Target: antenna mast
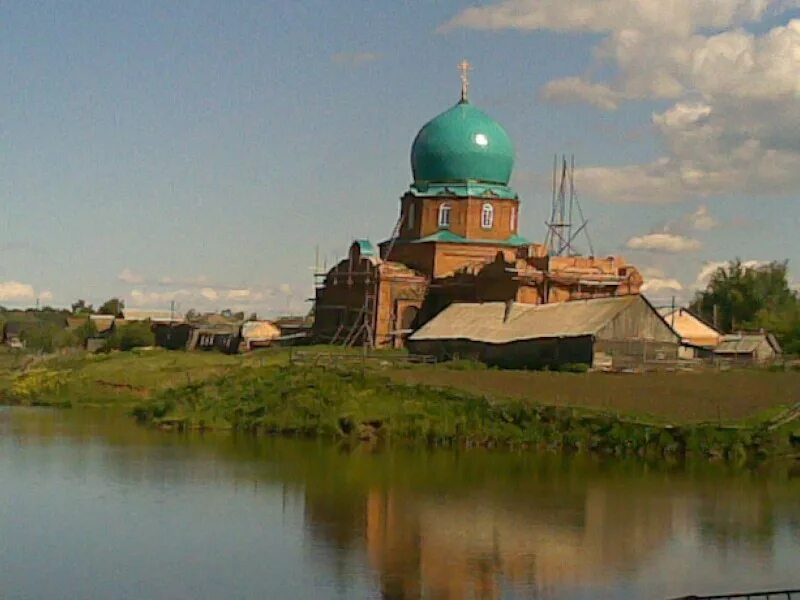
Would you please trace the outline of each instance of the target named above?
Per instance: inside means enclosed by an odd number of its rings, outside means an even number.
[[[548,228],[545,243],[551,256],[574,256],[580,254],[575,245],[576,239],[580,233],[584,233],[588,246],[590,255],[594,255],[594,249],[587,228],[588,222],[585,218],[575,189],[574,180],[575,160],[572,154],[569,166],[566,157],[562,155],[560,179],[558,175],[558,157],[554,155],[553,175],[552,206],[550,219],[546,224]],[[576,224],[573,220],[575,210],[579,216],[580,220]]]

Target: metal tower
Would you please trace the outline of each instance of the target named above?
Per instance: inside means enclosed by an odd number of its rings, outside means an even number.
[[[568,167],[566,156],[562,156],[559,180],[558,157],[554,156],[553,170],[552,207],[550,219],[546,224],[548,228],[545,243],[551,256],[573,256],[581,254],[576,248],[575,241],[582,232],[587,242],[590,257],[594,255],[594,250],[588,231],[588,222],[585,218],[574,187],[574,174],[575,164],[573,154]],[[579,219],[577,222],[572,222],[576,212]]]

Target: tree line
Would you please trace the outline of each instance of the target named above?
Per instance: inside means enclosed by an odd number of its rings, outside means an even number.
[[[690,309],[725,333],[762,329],[774,333],[786,354],[800,354],[800,294],[790,286],[788,276],[788,261],[775,261],[759,265],[746,265],[738,258],[715,270],[705,289],[696,293]]]

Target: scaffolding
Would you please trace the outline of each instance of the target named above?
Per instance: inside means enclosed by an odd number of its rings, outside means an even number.
[[[380,281],[380,269],[382,261],[388,261],[397,239],[405,217],[405,211],[402,211],[394,227],[382,258],[377,258],[376,262],[362,261],[364,269],[356,268],[360,265],[354,265],[351,258],[347,271],[334,273],[334,282],[340,277],[345,277],[348,286],[353,286],[358,279],[363,284],[364,294],[360,306],[340,305],[324,305],[320,306],[316,304],[320,289],[325,288],[329,272],[315,268],[315,315],[320,310],[338,310],[344,313],[343,322],[339,324],[332,337],[328,340],[328,344],[349,347],[359,344],[367,348],[375,348],[377,344],[376,334],[377,320],[377,299]],[[351,313],[357,313],[354,319],[349,318]]]

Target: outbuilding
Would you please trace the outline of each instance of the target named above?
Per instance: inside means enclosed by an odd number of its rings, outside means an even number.
[[[728,334],[724,336],[714,352],[715,357],[731,362],[744,363],[764,363],[776,359],[782,354],[782,350],[777,340],[771,333],[759,332]]]
[[[247,350],[251,350],[255,348],[269,346],[276,342],[281,336],[281,331],[273,322],[266,320],[251,320],[244,323],[241,330],[241,335]]]
[[[641,366],[647,363],[677,361],[680,339],[643,295],[628,295],[619,297],[599,298],[538,305],[498,302],[453,304],[409,337],[408,347],[412,353],[433,355],[440,359],[467,358],[479,360],[490,365],[506,368],[555,368],[578,363],[599,368],[621,369]]]
[[[723,337],[722,333],[712,325],[688,309],[684,308],[663,308],[658,311],[664,319],[675,331],[681,339],[680,357],[688,359],[703,358],[711,356]]]

